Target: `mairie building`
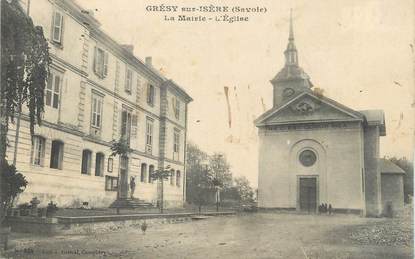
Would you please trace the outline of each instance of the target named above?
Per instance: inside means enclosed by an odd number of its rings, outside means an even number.
[[[385,116],[383,110],[372,110],[356,111],[325,96],[320,91],[313,91],[313,85],[309,77],[299,65],[298,53],[295,44],[291,19],[288,45],[285,51],[285,65],[271,81],[273,88],[273,107],[260,116],[255,122],[259,132],[259,157],[258,206],[267,209],[284,209],[315,214],[322,203],[332,207],[333,211],[344,212],[352,212],[367,216],[377,216],[385,214],[402,212],[403,206],[403,170],[387,160],[379,159],[380,137],[386,136]]]
[[[19,197],[18,203],[27,202],[36,197],[44,204],[53,201],[61,207],[78,207],[86,201],[92,207],[107,207],[118,198],[126,198],[130,196],[130,181],[134,177],[136,185],[134,197],[156,205],[160,197],[160,185],[149,176],[156,169],[170,167],[170,177],[164,183],[164,195],[165,205],[169,207],[182,206],[185,198],[185,155],[188,105],[193,99],[175,82],[166,78],[154,69],[149,56],[144,62],[133,55],[133,45],[120,45],[100,28],[100,24],[91,11],[85,10],[72,0],[39,0],[33,1],[21,0],[20,4],[33,20],[35,26],[41,26],[49,44],[52,62],[45,92],[45,109],[42,125],[35,128],[35,135],[31,138],[27,116],[23,113],[18,141],[16,168],[25,175],[29,183],[27,188]],[[111,156],[111,142],[121,138],[128,141],[132,152],[126,157]],[[8,160],[12,160],[14,156],[15,137],[16,129],[11,127],[9,134]]]

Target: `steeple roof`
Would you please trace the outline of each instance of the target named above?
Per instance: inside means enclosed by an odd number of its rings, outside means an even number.
[[[288,44],[286,50],[284,51],[285,59],[285,65],[283,69],[271,80],[272,83],[276,82],[289,80],[298,79],[306,80],[309,86],[312,87],[312,82],[311,84],[310,78],[298,64],[298,53],[295,44],[293,24],[292,11],[291,9],[290,14],[289,31]]]

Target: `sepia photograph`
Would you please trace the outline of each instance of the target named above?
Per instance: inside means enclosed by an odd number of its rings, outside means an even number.
[[[414,204],[415,112],[415,1],[361,0],[226,0],[170,0],[1,0],[0,165],[0,258],[362,258],[414,258]]]

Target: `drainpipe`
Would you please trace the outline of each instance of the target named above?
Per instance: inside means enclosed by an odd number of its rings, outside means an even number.
[[[184,161],[183,180],[183,206],[186,202],[186,198],[187,182],[187,170],[186,163],[187,147],[187,143],[188,117],[188,103],[186,103],[185,108],[185,125],[184,144]]]

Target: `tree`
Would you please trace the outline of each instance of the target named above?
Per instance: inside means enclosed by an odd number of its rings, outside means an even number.
[[[164,168],[160,168],[152,172],[151,176],[149,177],[153,180],[158,180],[158,181],[160,185],[160,204],[159,202],[160,213],[163,213],[164,209],[164,180],[168,179],[171,175],[170,171],[170,167],[169,165]]]
[[[245,176],[241,176],[234,179],[235,185],[238,195],[238,199],[243,203],[253,202],[254,200],[254,191],[252,187],[250,185],[249,181]]]
[[[117,156],[117,154],[120,158],[124,158],[127,157],[128,159],[128,155],[132,152],[132,150],[129,146],[129,142],[123,138],[122,137],[117,141],[113,140],[110,148],[112,152],[110,156]],[[118,174],[118,179],[117,198],[117,202],[120,198],[120,185],[121,187],[120,178],[120,174]],[[116,209],[117,214],[119,214],[120,210],[120,208],[117,204]]]
[[[204,186],[208,186],[209,182],[209,177],[207,167],[208,156],[206,152],[202,151],[198,146],[190,142],[187,144],[186,161],[186,199],[189,203],[198,204],[204,204],[208,201],[202,198],[206,195]]]
[[[230,165],[228,161],[227,162],[226,157],[224,154],[220,153],[214,153],[213,155],[209,157],[209,165],[211,170],[212,180],[213,182],[213,180],[217,183],[219,183],[221,187],[225,189],[228,188],[232,186],[232,174],[230,170]]]
[[[9,122],[14,123],[14,118],[17,117],[15,145],[15,150],[17,148],[20,122],[20,118],[22,111],[22,105],[26,104],[28,111],[28,117],[30,124],[30,134],[34,135],[34,126],[41,123],[41,119],[44,109],[44,91],[51,61],[49,55],[48,44],[43,34],[43,29],[38,26],[35,27],[30,17],[25,14],[17,0],[10,1],[1,1],[1,29],[2,33],[1,42],[1,52],[0,115],[0,167],[4,168],[9,165],[6,159],[7,143],[7,135],[9,127]],[[5,172],[0,173],[1,190],[6,190]],[[5,209],[4,205],[8,202],[1,199],[1,212],[5,214]],[[6,196],[2,195],[2,199]]]
[[[413,192],[414,184],[413,186],[414,178],[414,171],[413,164],[410,160],[409,162],[405,157],[400,158],[394,157],[390,158],[389,159],[389,160],[397,165],[402,169],[405,171],[404,180],[404,197],[405,203],[407,203],[411,202],[409,197],[413,197]]]

